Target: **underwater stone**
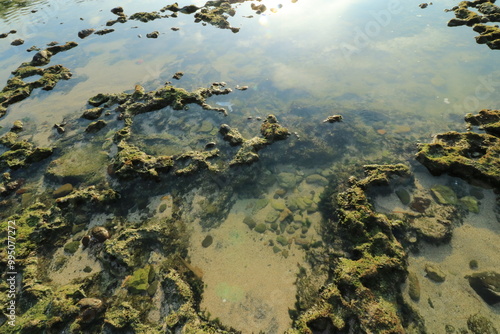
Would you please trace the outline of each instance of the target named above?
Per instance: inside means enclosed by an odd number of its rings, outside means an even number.
[[[246,216],[243,221],[244,225],[245,224],[251,229],[255,228],[255,227],[257,224],[253,218],[249,216]]]
[[[73,186],[69,183],[68,183],[61,186],[54,191],[52,195],[53,195],[53,198],[58,198],[63,197],[69,194],[73,191]]]
[[[91,230],[91,234],[94,239],[101,243],[105,241],[110,238],[110,235],[107,229],[101,226],[96,226]]]
[[[428,217],[424,216],[422,217],[418,217],[410,220],[411,227],[415,229],[420,236],[427,241],[438,244],[446,242],[450,240],[452,233],[452,229],[451,222],[446,220],[439,219],[435,217]]]
[[[292,173],[284,172],[278,174],[278,183],[282,188],[290,190],[291,189],[295,188],[299,181],[300,181],[300,177]]]
[[[435,282],[440,283],[445,281],[446,275],[445,273],[436,266],[431,264],[426,264],[425,269],[424,269],[426,273],[428,278]]]
[[[402,204],[407,205],[410,203],[411,198],[409,193],[406,189],[402,188],[400,188],[395,191],[395,192]]]
[[[442,185],[435,185],[431,188],[431,192],[435,198],[438,203],[448,205],[454,205],[458,203],[457,197],[454,191],[449,187]]]
[[[204,239],[201,244],[205,248],[209,247],[213,242],[213,237],[211,235],[207,235]]]
[[[431,201],[429,198],[415,197],[414,197],[413,201],[409,205],[412,210],[420,213],[424,213],[429,207],[431,205]]]
[[[325,186],[328,184],[328,180],[324,177],[318,174],[312,174],[314,175],[310,175],[305,179],[306,183],[311,184],[316,184],[321,186]]]
[[[289,243],[287,238],[281,235],[279,235],[276,239],[277,242],[283,246],[287,246],[288,244]]]
[[[479,204],[476,198],[471,196],[467,196],[460,198],[460,202],[469,212],[476,213],[476,214],[479,213]]]
[[[483,272],[475,273],[464,277],[468,279],[470,285],[476,292],[486,303],[490,305],[494,305],[500,303],[500,273],[493,271],[487,271]]]
[[[73,148],[59,158],[50,163],[47,169],[46,175],[52,180],[59,182],[64,182],[74,184],[86,181],[96,181],[104,177],[104,171],[99,173],[108,160],[106,153],[99,150],[92,146],[87,146],[80,148]]]
[[[266,215],[265,222],[268,223],[272,223],[276,221],[279,217],[280,213],[278,211],[272,210]]]
[[[16,120],[13,124],[12,129],[11,127],[10,131],[15,132],[19,132],[23,130],[23,122],[20,120]]]
[[[266,225],[264,223],[261,223],[257,224],[254,230],[259,233],[264,233],[267,229]]]
[[[479,269],[478,268],[478,261],[473,259],[473,261],[472,259],[469,263],[469,268],[473,270]]]
[[[419,301],[420,297],[420,284],[417,275],[413,272],[410,271],[408,275],[408,279],[409,295],[413,301]]]
[[[274,209],[278,211],[282,211],[286,209],[286,206],[284,202],[278,200],[274,200],[274,199],[270,201],[270,203],[273,208]]]

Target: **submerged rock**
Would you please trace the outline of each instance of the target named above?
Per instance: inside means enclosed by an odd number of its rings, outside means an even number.
[[[101,226],[95,226],[91,231],[91,235],[97,242],[101,243],[105,241],[110,238],[110,235],[107,229]]]
[[[454,205],[458,203],[458,200],[456,195],[454,191],[449,187],[442,185],[435,185],[431,188],[431,192],[435,198],[438,203],[446,205]]]
[[[479,314],[472,315],[468,318],[467,323],[468,328],[472,333],[473,334],[498,334],[498,331],[491,320],[478,313]]]
[[[420,285],[418,278],[418,277],[415,273],[410,271],[408,275],[408,279],[409,295],[413,301],[419,301],[421,292]]]
[[[484,272],[474,273],[465,277],[468,279],[470,285],[476,292],[486,303],[490,305],[494,305],[500,303],[500,273],[493,271],[486,271]]]
[[[207,235],[202,242],[202,246],[205,248],[209,247],[213,242],[213,237],[211,235]]]
[[[406,189],[402,188],[400,188],[395,191],[395,192],[397,196],[400,200],[403,205],[407,205],[410,203],[411,197],[409,193]]]
[[[430,264],[426,264],[425,267],[425,271],[427,275],[428,278],[435,282],[440,283],[444,282],[446,278],[446,275],[441,269],[434,265]]]
[[[53,195],[53,198],[58,198],[63,197],[69,194],[73,191],[73,187],[72,184],[68,183],[61,186],[54,191],[52,195]]]

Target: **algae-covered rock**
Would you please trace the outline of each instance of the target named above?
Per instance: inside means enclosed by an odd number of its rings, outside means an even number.
[[[262,223],[259,223],[255,226],[254,230],[259,233],[264,233],[267,229],[266,224]]]
[[[279,124],[276,116],[272,115],[268,115],[261,126],[261,133],[264,138],[271,142],[287,139],[286,138],[291,135],[287,128],[284,127]]]
[[[487,134],[481,134],[470,132],[464,133],[452,132],[437,135],[432,143],[422,145],[415,158],[430,170],[431,174],[438,175],[445,173],[459,177],[472,182],[480,182],[494,186],[500,186],[500,139],[494,136]]]
[[[459,199],[461,205],[462,204],[469,212],[476,213],[476,214],[479,213],[479,203],[475,197],[470,196],[466,196]]]
[[[168,172],[174,163],[173,158],[169,156],[157,156],[157,157],[149,155],[142,151],[136,146],[129,144],[122,140],[118,145],[119,152],[114,159],[112,166],[113,174],[121,178],[132,178],[138,176],[157,178],[160,172]]]
[[[241,134],[237,129],[232,128],[228,125],[226,124],[222,124],[219,129],[219,131],[222,135],[223,136],[223,140],[227,141],[232,146],[237,146],[242,144],[245,140]]]
[[[454,191],[449,187],[442,185],[435,185],[431,188],[431,192],[435,198],[438,203],[448,205],[453,205],[457,204],[458,200],[456,195]]]

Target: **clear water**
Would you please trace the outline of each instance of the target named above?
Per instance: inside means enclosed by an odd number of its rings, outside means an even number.
[[[464,129],[463,115],[484,108],[497,108],[500,66],[493,51],[475,43],[473,31],[468,27],[447,28],[446,23],[454,15],[443,11],[456,5],[457,1],[445,0],[421,10],[415,1],[334,0],[262,1],[268,8],[279,9],[257,16],[248,3],[238,5],[236,16],[228,18],[232,26],[241,28],[238,33],[194,23],[192,15],[179,14],[178,18],[166,18],[145,23],[134,21],[114,25],[115,32],[102,36],[92,35],[82,40],[77,37],[77,31],[88,28],[104,29],[107,20],[116,18],[109,10],[120,5],[128,15],[136,12],[158,10],[167,4],[161,1],[57,1],[28,1],[22,6],[0,7],[0,33],[14,29],[18,32],[0,41],[0,81],[5,82],[14,68],[34,55],[24,50],[33,45],[43,48],[49,42],[77,41],[80,46],[52,57],[51,65],[62,64],[72,71],[73,79],[59,82],[53,91],[35,90],[29,98],[9,107],[7,115],[0,119],[0,134],[7,132],[14,120],[21,119],[32,128],[29,138],[40,145],[50,145],[54,139],[52,124],[77,119],[86,107],[86,99],[100,92],[111,93],[132,92],[136,83],[151,91],[169,81],[188,90],[209,86],[212,82],[223,81],[230,87],[247,85],[250,89],[208,99],[211,105],[232,105],[227,118],[194,107],[174,114],[169,109],[143,115],[136,119],[134,143],[149,153],[168,154],[195,148],[217,137],[210,132],[202,136],[195,131],[205,120],[215,127],[222,123],[234,124],[247,139],[258,134],[258,123],[246,119],[275,114],[283,125],[299,135],[262,150],[260,162],[250,167],[272,174],[291,172],[303,176],[319,173],[329,175],[328,169],[347,160],[357,164],[411,161],[417,143],[429,141],[434,133]],[[255,186],[259,195],[252,195],[252,184],[235,190],[231,210],[211,233],[219,246],[205,249],[199,245],[207,233],[197,215],[201,209],[196,205],[207,195],[193,190],[184,216],[191,221],[191,262],[203,270],[206,287],[202,306],[225,323],[242,330],[281,333],[290,325],[287,309],[293,307],[295,290],[294,281],[298,262],[305,266],[303,251],[293,247],[287,257],[275,254],[267,244],[269,236],[256,234],[240,222],[247,215],[255,214],[252,205],[259,197],[272,199],[277,187]],[[321,193],[323,187],[302,183],[294,190],[294,194]],[[319,214],[312,213],[307,216],[313,222],[308,237],[316,240],[321,218]],[[344,123],[323,125],[322,120],[332,114],[343,114]],[[165,118],[169,121],[162,125],[176,138],[165,137],[165,131],[154,128],[157,122]],[[155,211],[162,194],[149,198],[149,208]],[[23,38],[26,44],[16,47],[9,45],[14,38]],[[156,30],[161,33],[157,39],[146,39],[146,34]],[[172,75],[180,70],[185,73],[180,81],[172,80]],[[298,153],[292,156],[282,154],[284,146],[291,153],[295,147]],[[205,2],[181,0],[178,6]],[[257,316],[257,309],[266,309],[269,316]],[[140,210],[135,212],[135,220],[145,219]],[[214,179],[214,183],[224,186],[226,180]],[[491,237],[498,239],[498,231],[491,230]]]

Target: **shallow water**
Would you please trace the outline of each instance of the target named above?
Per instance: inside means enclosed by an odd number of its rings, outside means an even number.
[[[302,197],[317,202],[324,185],[312,185],[303,180],[308,176],[320,174],[332,179],[335,168],[348,162],[358,166],[367,163],[393,163],[404,159],[412,164],[417,142],[429,142],[434,133],[464,129],[463,115],[484,108],[498,108],[498,75],[500,69],[495,52],[475,43],[473,30],[466,27],[448,28],[445,23],[454,15],[443,11],[458,2],[445,0],[420,10],[417,2],[360,0],[262,1],[270,10],[259,16],[245,3],[238,5],[236,16],[228,18],[231,25],[242,29],[237,33],[194,22],[192,15],[183,14],[146,23],[130,21],[113,25],[114,33],[78,39],[77,32],[87,28],[103,29],[107,20],[116,18],[109,9],[121,5],[129,15],[136,12],[158,10],[166,4],[160,1],[29,1],[24,8],[1,8],[0,33],[15,29],[19,32],[0,40],[0,81],[6,82],[12,70],[34,56],[24,50],[33,45],[44,48],[46,43],[76,41],[80,46],[53,56],[51,65],[61,64],[70,69],[74,76],[69,81],[60,81],[52,91],[34,90],[30,97],[9,107],[6,115],[0,119],[0,136],[8,131],[15,120],[22,119],[29,131],[23,137],[41,145],[51,145],[59,138],[52,127],[54,123],[69,122],[68,139],[80,131],[78,118],[87,107],[86,100],[98,93],[134,92],[134,85],[141,85],[149,92],[169,81],[188,90],[209,86],[212,82],[225,81],[233,90],[232,94],[212,97],[206,101],[213,106],[224,106],[229,112],[227,117],[191,105],[189,110],[174,111],[166,109],[138,116],[134,125],[132,142],[149,154],[175,155],[186,150],[201,149],[208,141],[221,141],[217,134],[218,125],[225,123],[236,126],[246,139],[259,134],[259,123],[254,118],[275,114],[281,123],[297,134],[260,151],[261,160],[241,172],[257,174],[250,182],[236,185],[228,199],[225,213],[209,224],[202,219],[211,195],[182,181],[172,182],[172,188],[185,189],[183,218],[187,221],[190,238],[189,256],[191,264],[202,269],[205,288],[201,307],[223,323],[247,333],[256,332],[281,333],[292,324],[287,310],[294,307],[296,290],[295,281],[299,266],[308,268],[303,250],[294,242],[275,253],[270,242],[275,243],[276,235],[268,230],[263,235],[251,230],[241,221],[250,214],[258,223],[265,220],[271,205],[254,211],[253,204],[260,199],[272,200],[278,187],[261,179],[289,172],[300,180],[287,192],[287,197]],[[450,253],[443,266],[451,271],[451,263],[467,262],[468,234],[498,241],[498,222],[479,224],[485,219],[496,220],[491,203],[482,206],[480,215],[469,217],[446,248],[424,247],[420,255],[410,257],[410,269],[420,272],[423,261],[440,261],[442,252]],[[161,215],[156,209],[172,189],[142,189],[138,186],[136,196],[144,198],[145,204],[133,203],[127,217],[128,221],[139,222],[151,216],[164,217],[171,215],[172,205]],[[118,126],[112,115],[102,143],[92,148],[111,158],[115,152],[109,140]],[[303,239],[318,241],[321,216],[317,210],[301,210],[312,225]],[[42,171],[26,176],[38,194],[57,186],[54,181],[40,180]],[[430,332],[440,332],[442,314],[422,307],[420,311],[428,321]],[[72,261],[57,276],[84,275],[78,266],[91,262]],[[493,243],[482,248],[481,257],[486,266],[495,266]],[[233,185],[231,180],[216,177],[207,180],[222,189]],[[321,123],[332,114],[343,114],[344,122],[335,124]],[[464,297],[461,301],[475,310],[485,306]],[[215,239],[209,249],[200,245],[208,233]],[[9,45],[14,38],[24,38],[25,44],[16,47]],[[156,30],[161,33],[157,39],[146,38],[146,34]],[[204,1],[182,1],[179,6],[191,4],[204,5]],[[185,73],[179,81],[171,78],[178,70]],[[102,169],[96,177],[112,182]],[[424,295],[435,293],[435,287],[429,286]],[[237,85],[250,87],[244,91],[233,89]],[[457,301],[443,300],[443,308]],[[299,239],[298,231],[288,237]],[[389,201],[381,210],[395,204]],[[62,145],[74,145],[70,139]],[[493,315],[499,311],[486,309]]]

